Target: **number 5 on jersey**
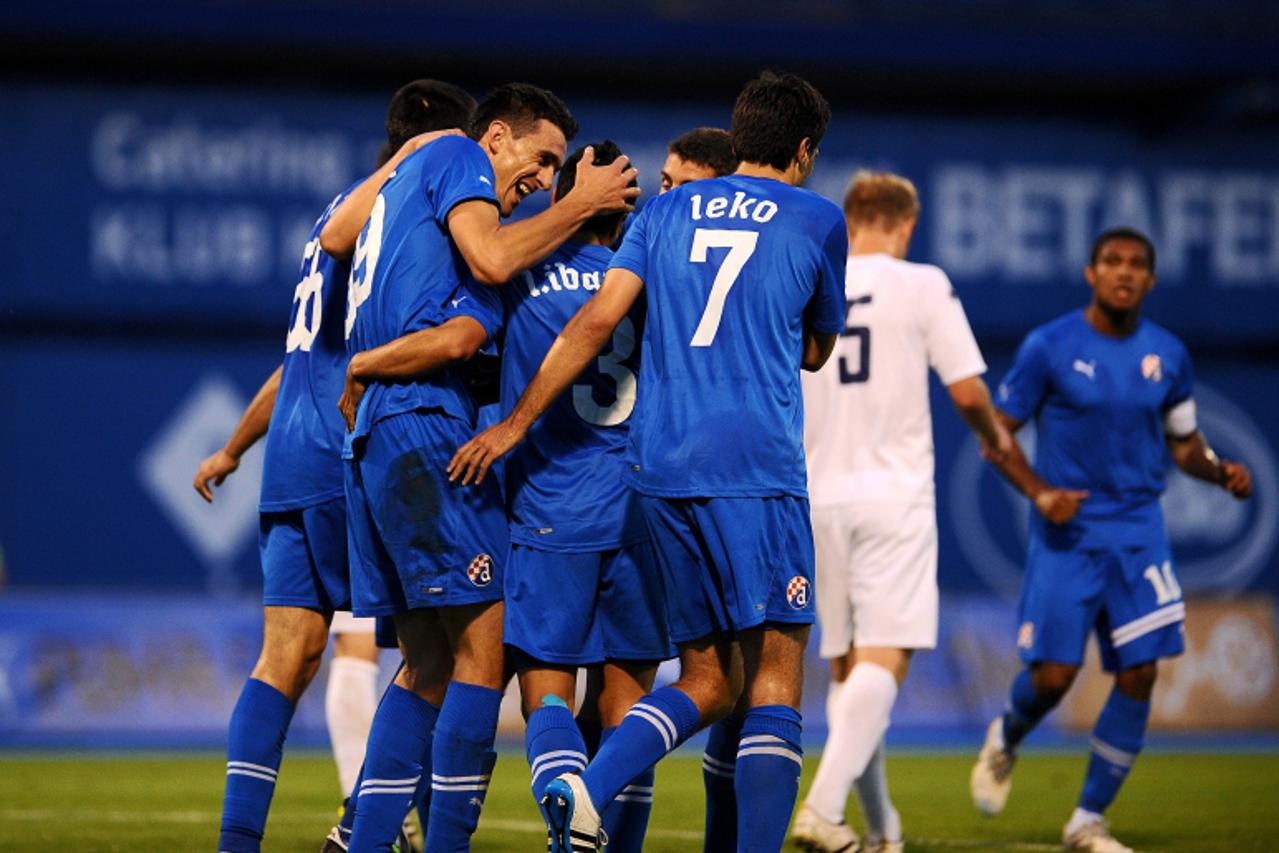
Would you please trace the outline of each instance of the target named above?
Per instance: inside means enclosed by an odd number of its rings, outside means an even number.
[[[739,276],[745,264],[756,249],[759,233],[751,230],[695,229],[690,258],[691,263],[707,263],[707,250],[711,248],[725,248],[729,250],[713,281],[708,300],[700,321],[690,342],[691,347],[707,347],[712,344],[721,322],[726,298]]]

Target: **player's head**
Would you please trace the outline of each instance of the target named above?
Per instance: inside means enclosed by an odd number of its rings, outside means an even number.
[[[1155,250],[1152,242],[1144,233],[1129,227],[1116,227],[1102,232],[1094,241],[1085,275],[1094,292],[1094,302],[1101,308],[1117,312],[1136,311],[1155,284]]]
[[[589,219],[582,225],[580,230],[596,237],[605,245],[611,245],[617,241],[627,214],[623,212],[597,215]],[[553,195],[556,201],[563,198],[575,186],[577,169],[587,146],[583,145],[572,152],[561,167]],[[615,142],[609,139],[590,144],[593,149],[593,163],[600,166],[611,164],[623,155]],[[632,180],[630,186],[636,186],[638,181]]]
[[[734,172],[738,164],[729,133],[723,129],[710,127],[699,127],[682,134],[669,144],[667,156],[661,170],[661,193],[691,181],[721,176]]]
[[[749,82],[739,95],[734,107],[730,134],[733,148],[741,162],[768,166],[787,173],[787,180],[796,185],[802,184],[812,170],[820,143],[830,119],[830,110],[826,101],[814,87],[797,75],[764,72],[757,78]]]
[[[889,172],[860,170],[854,174],[844,197],[843,207],[851,239],[872,240],[890,254],[900,258],[905,257],[919,214],[920,207],[917,190],[909,179]]]
[[[476,107],[475,99],[458,87],[442,81],[422,79],[407,83],[397,91],[389,104],[386,120],[387,142],[393,155],[410,139],[422,133],[453,128],[468,129]]]
[[[550,190],[555,171],[563,161],[567,143],[577,133],[578,125],[565,104],[550,91],[528,84],[512,83],[498,87],[478,106],[470,127],[470,136],[482,145],[493,164],[497,185],[495,189],[502,214],[509,215],[524,197],[539,189]]]

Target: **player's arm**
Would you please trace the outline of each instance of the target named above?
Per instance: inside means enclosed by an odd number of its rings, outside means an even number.
[[[996,409],[996,415],[1000,426],[1010,435],[1007,450],[1002,454],[983,450],[983,456],[1016,488],[1029,499],[1038,511],[1052,524],[1064,524],[1076,515],[1081,504],[1090,495],[1087,491],[1054,487],[1045,481],[1033,470],[1018,441],[1012,436],[1023,423]]]
[[[451,129],[421,134],[410,139],[378,169],[356,187],[332,212],[320,235],[320,246],[327,254],[344,261],[352,256],[359,236],[371,212],[381,188],[402,161],[408,156],[438,138],[448,135],[465,135],[461,130]]]
[[[826,363],[833,351],[838,339],[838,334],[833,334],[818,332],[807,326],[804,330],[804,350],[801,365],[802,369],[809,372],[816,372]]]
[[[640,190],[629,185],[638,174],[625,155],[605,166],[593,166],[593,151],[589,146],[577,167],[577,177],[573,189],[544,212],[514,223],[502,225],[497,207],[489,200],[469,200],[456,205],[448,214],[449,233],[476,279],[486,285],[500,286],[551,252],[576,232],[582,224],[597,214],[631,210]]]
[[[449,319],[441,325],[412,332],[376,348],[355,354],[348,363],[343,393],[338,403],[349,430],[353,428],[358,404],[370,382],[394,383],[413,380],[468,360],[484,345],[490,334],[477,319],[468,315],[460,315]]]
[[[254,396],[225,445],[200,463],[193,482],[193,487],[208,502],[213,503],[213,495],[210,485],[220,486],[229,474],[238,468],[242,455],[267,432],[282,374],[282,364],[268,378]]]
[[[622,267],[608,270],[600,290],[578,311],[560,333],[535,375],[508,416],[461,447],[450,462],[448,472],[451,481],[460,480],[464,484],[481,482],[492,464],[522,440],[534,422],[598,354],[634,303],[643,288],[643,281],[635,273]]]
[[[1165,432],[1167,444],[1173,461],[1182,471],[1195,478],[1218,485],[1238,499],[1250,497],[1252,487],[1250,473],[1245,465],[1239,462],[1220,459],[1208,443],[1205,436],[1195,423],[1194,401],[1188,399],[1170,409],[1165,418]]]
[[[946,386],[956,410],[981,441],[983,455],[992,460],[1010,452],[1014,441],[1010,432],[1000,420],[994,408],[989,390],[981,376],[971,376],[951,383]]]

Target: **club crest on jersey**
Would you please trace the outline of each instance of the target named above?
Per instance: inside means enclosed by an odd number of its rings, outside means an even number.
[[[1156,354],[1148,354],[1142,358],[1141,366],[1141,370],[1143,377],[1152,382],[1160,382],[1162,379],[1162,363],[1160,357]]]
[[[1017,644],[1020,649],[1032,649],[1034,642],[1034,624],[1031,622],[1024,622],[1019,628]]]
[[[811,600],[811,584],[807,579],[801,576],[795,576],[788,582],[786,593],[788,602],[793,609],[800,610],[807,608]]]
[[[491,556],[482,552],[471,560],[467,568],[467,577],[475,587],[484,587],[490,584],[493,579],[492,569],[494,564]]]

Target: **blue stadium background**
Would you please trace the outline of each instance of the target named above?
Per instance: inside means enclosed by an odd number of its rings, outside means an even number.
[[[694,125],[727,125],[735,89],[762,66],[797,69],[829,95],[835,113],[811,187],[835,199],[857,166],[898,170],[917,181],[924,209],[911,257],[949,271],[997,380],[1027,329],[1087,300],[1081,271],[1092,235],[1107,224],[1134,224],[1151,232],[1159,249],[1159,284],[1148,313],[1186,340],[1196,361],[1203,426],[1218,449],[1252,464],[1258,493],[1247,505],[1177,476],[1165,498],[1184,588],[1198,597],[1268,597],[1279,590],[1279,11],[1262,2],[1009,3],[1002,2],[858,4],[802,0],[777,21],[770,3],[489,3],[483,16],[466,4],[231,2],[63,2],[0,8],[0,131],[5,217],[0,295],[0,483],[0,744],[220,743],[227,713],[257,647],[256,452],[208,508],[189,487],[196,462],[223,442],[254,389],[280,361],[303,235],[334,193],[371,168],[389,95],[408,78],[438,76],[480,93],[506,78],[537,81],[563,94],[583,125],[578,141],[614,137],[639,165],[645,192],[654,192],[666,141]],[[943,623],[943,648],[921,661],[896,720],[923,732],[970,732],[997,706],[1010,667],[1026,507],[982,466],[961,424],[935,394]],[[295,737],[318,739],[323,713],[314,690],[295,725]]]

